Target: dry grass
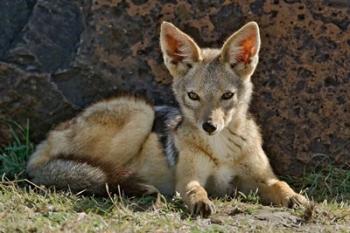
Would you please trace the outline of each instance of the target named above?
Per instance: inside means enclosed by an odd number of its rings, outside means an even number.
[[[133,198],[127,198],[117,195],[106,198],[100,198],[78,195],[35,186],[25,179],[24,168],[25,163],[33,148],[29,138],[28,128],[17,127],[18,134],[13,133],[14,140],[12,144],[0,150],[0,173],[3,174],[0,184],[0,232],[297,232],[350,232],[350,207],[349,203],[350,185],[350,171],[330,166],[323,168],[316,168],[299,179],[288,177],[295,187],[304,189],[308,195],[318,201],[312,219],[305,219],[304,209],[288,209],[264,206],[259,203],[259,198],[253,193],[247,196],[242,195],[235,199],[226,199],[214,200],[218,212],[208,219],[193,219],[187,213],[180,199],[176,197],[169,199],[162,198],[160,201],[153,197]]]

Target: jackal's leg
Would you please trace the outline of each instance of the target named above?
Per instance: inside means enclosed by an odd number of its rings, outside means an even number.
[[[256,148],[255,150],[251,150],[255,154],[250,154],[248,158],[244,163],[241,174],[240,173],[241,179],[239,182],[239,185],[242,190],[246,192],[250,190],[257,190],[262,199],[266,203],[272,203],[276,205],[288,207],[292,207],[295,205],[301,205],[307,207],[309,206],[309,201],[303,196],[297,193],[285,182],[278,179],[273,172],[268,160],[262,148]]]
[[[264,202],[271,203],[278,205],[290,208],[296,206],[294,205],[308,207],[310,203],[309,202],[304,196],[295,192],[286,182],[276,179],[269,179],[258,183],[258,186],[259,192]]]
[[[302,195],[297,193],[285,182],[280,180],[275,177],[254,177],[252,176],[248,178],[240,178],[238,186],[239,190],[245,193],[249,193],[251,191],[257,191],[261,198],[263,203],[267,204],[271,203],[278,206],[291,207],[298,205],[300,206],[309,207],[309,201]]]
[[[86,110],[80,117],[82,124],[80,124],[73,140],[78,147],[79,154],[88,155],[96,160],[102,160],[116,165],[122,167],[132,159],[139,154],[145,141],[148,137],[152,129],[154,118],[154,112],[153,107],[140,100],[118,98],[112,101],[95,105]]]
[[[199,215],[203,217],[207,217],[215,211],[213,203],[208,199],[208,195],[204,187],[211,171],[212,165],[210,160],[207,160],[205,155],[199,154],[202,152],[196,151],[190,152],[192,151],[181,150],[179,157],[179,161],[177,166],[176,177],[176,190],[180,192],[181,196],[186,204],[189,208],[192,215]],[[192,152],[199,153],[195,157]]]

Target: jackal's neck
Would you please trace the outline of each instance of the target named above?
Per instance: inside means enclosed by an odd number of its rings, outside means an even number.
[[[233,116],[231,121],[228,125],[227,128],[231,130],[235,131],[242,127],[245,123],[247,120],[248,114],[248,110],[249,106],[247,105],[242,105],[241,107],[237,109],[237,111]]]

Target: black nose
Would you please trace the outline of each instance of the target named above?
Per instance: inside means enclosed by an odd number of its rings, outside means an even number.
[[[215,126],[210,122],[205,122],[204,124],[203,122],[202,128],[207,132],[210,134],[212,133],[217,129],[216,126]]]

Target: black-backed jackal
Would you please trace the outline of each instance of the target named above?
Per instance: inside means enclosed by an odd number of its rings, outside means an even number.
[[[221,49],[200,49],[194,40],[170,23],[164,21],[161,26],[160,42],[165,64],[173,78],[173,90],[181,110],[165,106],[153,106],[143,99],[130,96],[122,96],[96,103],[84,110],[81,114],[69,121],[63,123],[48,133],[47,139],[40,144],[30,159],[26,170],[35,183],[70,189],[77,192],[82,190],[95,194],[105,194],[107,183],[111,192],[116,191],[118,187],[130,194],[143,194],[155,192],[171,195],[178,191],[193,215],[209,216],[215,208],[207,196],[216,196],[233,195],[235,191],[248,192],[256,189],[264,202],[285,206],[291,206],[297,203],[308,207],[309,203],[305,197],[293,191],[287,184],[276,177],[262,148],[262,141],[258,126],[250,116],[248,110],[253,88],[251,77],[258,63],[258,55],[260,47],[260,38],[258,25],[254,22],[248,23],[228,38]]]

